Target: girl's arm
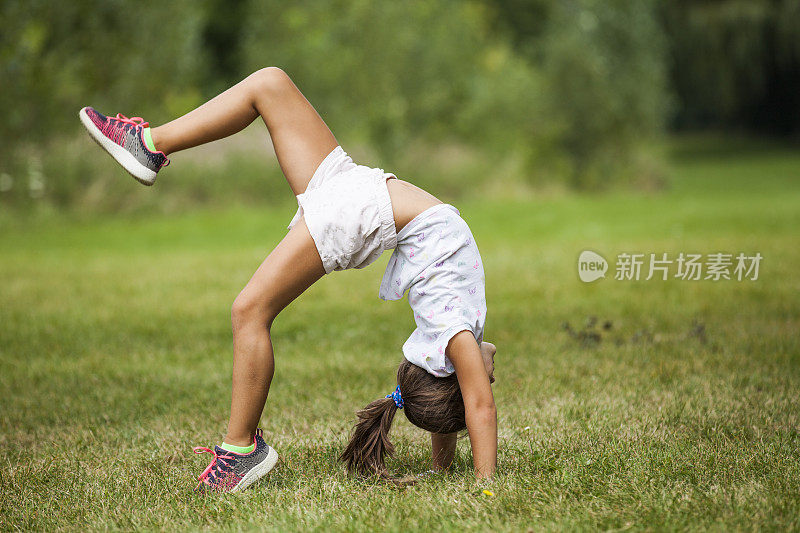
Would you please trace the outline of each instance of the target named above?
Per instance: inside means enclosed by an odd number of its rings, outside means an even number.
[[[472,333],[466,329],[454,336],[447,347],[446,354],[454,366],[464,402],[466,423],[471,443],[475,473],[478,478],[487,478],[492,476],[496,467],[497,445],[497,421],[496,410],[489,378],[480,349]]]
[[[436,433],[431,433],[433,471],[438,471],[446,469],[450,466],[454,458],[457,437],[457,433],[442,434]]]

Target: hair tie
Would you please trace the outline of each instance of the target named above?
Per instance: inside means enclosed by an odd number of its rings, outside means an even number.
[[[395,404],[398,409],[403,409],[404,403],[399,385],[398,385],[394,391],[386,396],[385,398],[392,398]]]

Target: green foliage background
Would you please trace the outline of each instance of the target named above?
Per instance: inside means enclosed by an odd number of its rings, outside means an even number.
[[[782,82],[800,81],[800,19],[796,0],[659,1],[655,0],[490,0],[376,1],[178,0],[173,2],[105,0],[62,2],[6,0],[0,7],[5,26],[0,36],[0,137],[0,205],[113,210],[144,206],[135,193],[107,191],[110,166],[96,161],[95,147],[73,141],[80,132],[75,113],[86,104],[110,113],[141,115],[156,125],[184,113],[261,66],[276,65],[286,69],[319,110],[344,146],[372,164],[392,169],[439,194],[459,195],[558,187],[594,190],[620,186],[660,187],[663,183],[662,161],[653,147],[667,128],[740,127],[792,136],[800,123],[800,98]],[[203,171],[236,177],[248,197],[275,169],[258,151],[237,150],[236,159],[212,168],[187,161],[171,173],[178,204],[213,197],[219,190],[197,176]]]

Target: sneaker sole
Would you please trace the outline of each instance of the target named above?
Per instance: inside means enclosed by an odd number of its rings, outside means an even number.
[[[245,475],[230,492],[237,492],[243,490],[251,485],[271,471],[277,462],[279,457],[274,448],[270,447],[267,457],[262,462],[255,466],[249,471]]]
[[[144,185],[148,186],[152,186],[155,181],[157,173],[149,169],[143,165],[129,152],[126,149],[112,141],[102,133],[92,121],[86,112],[86,108],[79,110],[79,117],[83,125],[94,141],[102,148],[130,174],[138,181]]]

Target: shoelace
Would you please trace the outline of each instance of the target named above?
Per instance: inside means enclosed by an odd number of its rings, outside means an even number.
[[[121,141],[124,137],[125,125],[129,125],[137,129],[149,127],[149,122],[145,121],[142,117],[135,117],[129,118],[118,112],[115,117],[107,117],[109,120],[102,129],[103,133],[105,134],[115,142],[121,145]],[[170,165],[170,160],[166,158],[165,159],[161,166],[163,167]],[[121,127],[111,122],[111,121],[115,121],[121,124]],[[157,152],[160,153],[163,155],[163,152]]]
[[[215,450],[205,447],[194,447],[192,451],[196,454],[209,453],[213,454],[213,458],[207,467],[198,477],[200,481],[197,486],[198,487],[204,483],[210,486],[213,486],[209,476],[216,480],[218,473],[214,472],[214,469],[219,459],[223,466],[229,466],[224,460],[228,459],[231,460],[235,460],[234,456],[226,455],[218,455]],[[221,467],[219,470],[221,473]]]
[[[142,127],[144,128],[149,127],[149,122],[145,121],[142,117],[135,117],[129,118],[124,115],[120,113],[117,113],[116,117],[109,117],[110,119],[119,121],[124,124],[128,124],[137,127]]]

